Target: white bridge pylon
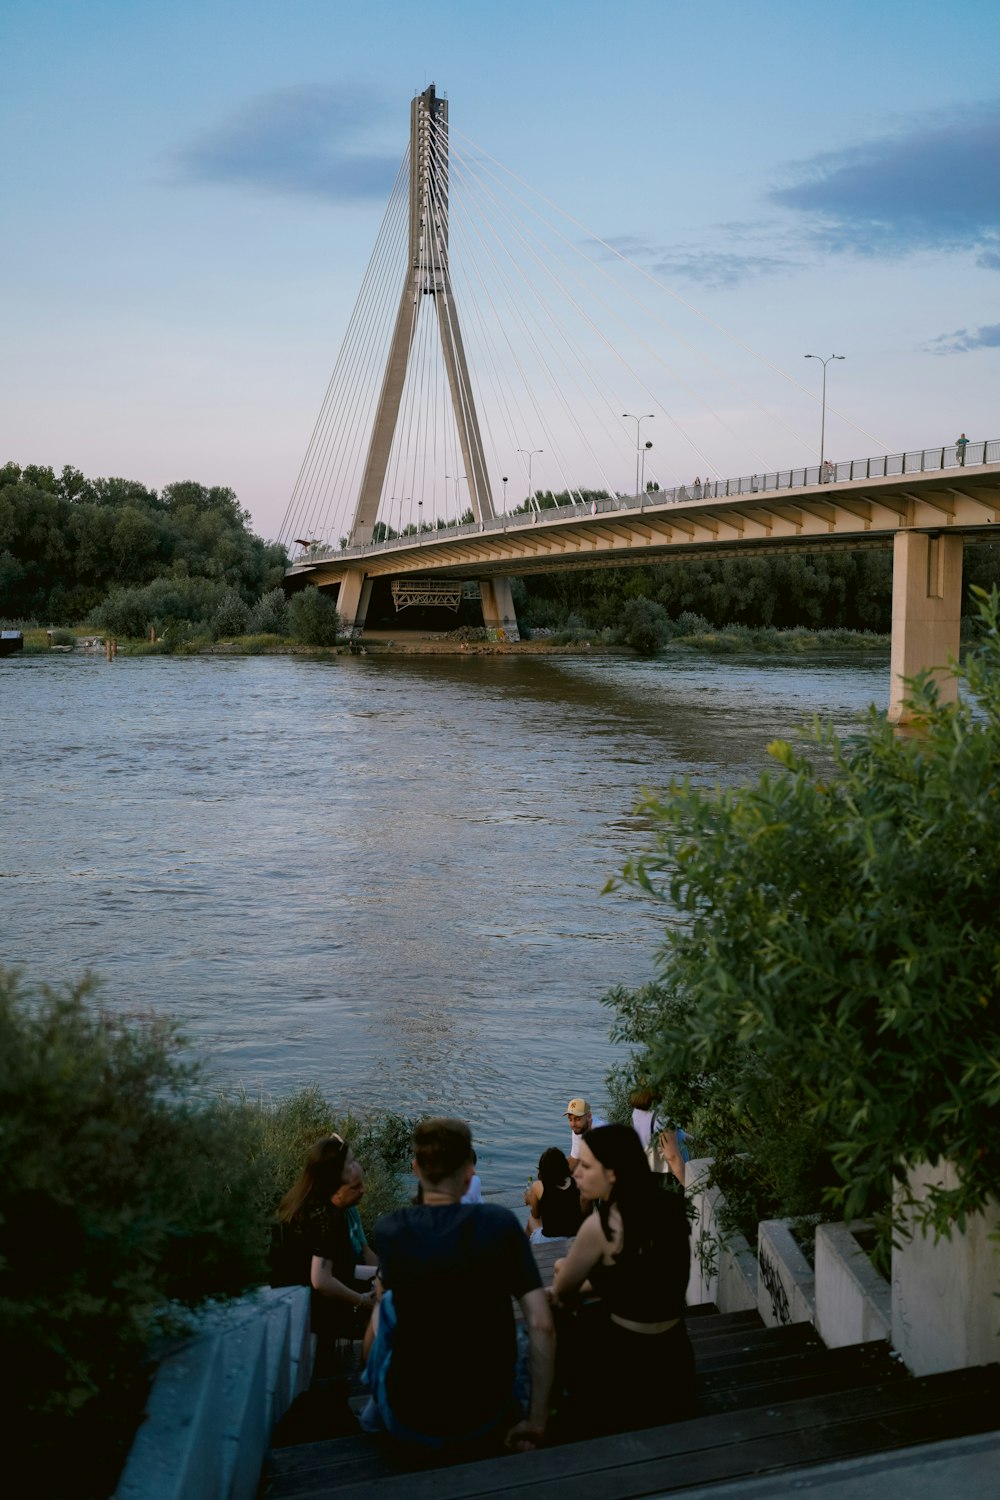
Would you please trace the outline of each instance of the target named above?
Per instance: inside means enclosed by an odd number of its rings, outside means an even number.
[[[409,239],[407,267],[351,533],[351,544],[364,544],[372,540],[423,298],[432,297],[473,512],[477,521],[492,519],[494,512],[487,467],[449,267],[447,101],[437,97],[433,83],[411,103]]]
[[[409,225],[407,265],[349,540],[351,545],[365,545],[373,539],[414,342],[424,298],[432,299],[473,516],[477,522],[491,521],[495,515],[487,465],[449,265],[448,105],[432,84],[411,102]],[[502,576],[480,580],[484,624],[516,640],[519,634],[509,580]],[[341,582],[337,609],[352,630],[364,626],[372,583],[358,570],[350,570]]]

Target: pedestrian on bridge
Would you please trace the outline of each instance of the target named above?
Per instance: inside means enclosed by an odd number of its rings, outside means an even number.
[[[969,442],[963,430],[955,444],[957,459],[959,465],[964,467],[966,460],[966,450]]]

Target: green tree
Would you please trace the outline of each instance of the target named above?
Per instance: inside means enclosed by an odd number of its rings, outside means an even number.
[[[901,736],[873,708],[859,733],[845,741],[816,725],[813,757],[777,741],[769,750],[782,769],[745,788],[711,793],[684,782],[645,799],[639,809],[653,831],[649,846],[626,866],[625,881],[670,904],[673,912],[658,957],[658,990],[637,1029],[632,1001],[612,996],[622,1027],[640,1041],[640,1065],[666,1094],[691,1088],[692,1078],[722,1091],[739,1118],[774,1118],[776,1099],[800,1102],[786,1129],[800,1121],[815,1134],[838,1179],[826,1196],[846,1216],[883,1209],[908,1164],[948,1158],[957,1169],[959,1186],[932,1193],[922,1215],[944,1234],[984,1203],[1000,1180],[1000,946],[996,896],[1000,876],[1000,593],[979,594],[982,642],[958,674],[965,688],[960,704],[942,705],[932,681],[922,675],[911,684],[912,732]]]
[[[643,656],[654,656],[670,636],[670,621],[662,606],[645,597],[629,598],[622,610],[622,641]]]
[[[335,606],[330,596],[312,585],[291,596],[289,604],[289,629],[292,636],[304,644],[316,646],[332,646],[336,644],[341,625]]]
[[[259,598],[250,613],[249,628],[255,634],[272,634],[284,636],[289,632],[288,598],[280,587],[268,591]]]
[[[225,636],[241,636],[247,632],[249,612],[243,599],[233,590],[227,590],[220,601],[212,621],[212,630],[215,638],[219,639]]]

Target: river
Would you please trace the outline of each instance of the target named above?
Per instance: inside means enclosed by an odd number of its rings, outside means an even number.
[[[50,983],[95,970],[109,1009],[155,1009],[177,1017],[217,1082],[275,1094],[316,1082],[338,1107],[456,1112],[472,1122],[485,1186],[511,1199],[546,1146],[569,1140],[562,1114],[569,1096],[583,1093],[599,1106],[611,1050],[600,996],[612,985],[649,979],[661,913],[633,892],[600,893],[642,837],[633,809],[639,791],[686,773],[703,782],[737,783],[761,769],[769,739],[792,736],[813,711],[848,729],[867,704],[887,702],[886,658],[714,658],[679,652],[648,661],[611,657],[117,658],[44,655],[0,662],[0,704],[4,733],[1,884],[3,959]]]

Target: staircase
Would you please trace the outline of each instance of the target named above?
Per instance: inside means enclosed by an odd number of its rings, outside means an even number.
[[[274,1500],[450,1500],[508,1495],[530,1500],[630,1500],[770,1475],[776,1485],[789,1471],[995,1431],[1000,1425],[1000,1366],[993,1365],[917,1379],[910,1378],[883,1341],[827,1350],[810,1323],[767,1329],[754,1311],[722,1315],[710,1305],[688,1309],[688,1326],[695,1352],[698,1417],[671,1425],[442,1468],[408,1460],[386,1442],[350,1431],[349,1409],[362,1405],[356,1371],[317,1383],[279,1431],[264,1475],[260,1494]],[[874,1480],[871,1495],[895,1494],[891,1475]]]

